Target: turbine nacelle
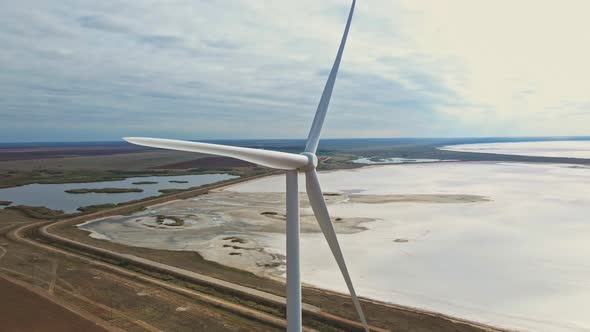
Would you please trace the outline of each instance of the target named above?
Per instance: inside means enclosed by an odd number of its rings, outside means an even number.
[[[313,170],[317,168],[318,163],[318,159],[315,153],[309,152],[304,152],[300,154],[308,158],[308,163],[305,167],[301,168],[299,169],[303,171]]]

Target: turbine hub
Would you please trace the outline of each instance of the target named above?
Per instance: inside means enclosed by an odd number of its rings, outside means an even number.
[[[318,164],[318,160],[317,156],[313,153],[309,152],[304,152],[300,154],[308,158],[308,165],[304,168],[305,170],[314,169],[316,168]]]

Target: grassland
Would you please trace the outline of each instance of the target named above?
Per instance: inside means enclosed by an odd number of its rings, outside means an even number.
[[[105,204],[101,204],[86,206],[78,208],[78,209],[81,213],[86,214],[102,211],[124,206],[129,204],[132,203],[139,202],[137,201],[130,201],[132,202],[128,202],[116,204],[109,203]],[[143,208],[141,209],[137,209],[130,212],[128,213],[133,213],[138,212],[143,210]]]
[[[158,190],[160,193],[165,194],[178,193],[183,191],[183,189],[177,189],[173,188],[171,189],[162,189]]]
[[[60,210],[55,210],[44,207],[34,206],[17,205],[15,206],[10,206],[4,209],[9,210],[18,211],[29,217],[34,219],[49,220],[57,219],[69,216]]]

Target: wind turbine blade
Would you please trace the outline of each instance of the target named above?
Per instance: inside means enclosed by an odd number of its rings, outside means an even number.
[[[347,22],[341,42],[336,58],[330,73],[318,106],[316,112],[308,137],[305,152],[315,153],[317,149],[323,124],[328,108],[333,89],[343,53],[352,19],[356,2],[356,0],[353,0]]]
[[[369,328],[352,283],[333,225],[331,220],[315,170],[306,171],[306,188],[310,204],[322,231],[326,239],[344,278],[352,298],[353,302],[360,319],[366,331],[369,332]]]
[[[149,138],[127,137],[126,141],[137,145],[174,150],[216,155],[235,158],[271,168],[287,170],[292,170],[304,167],[308,165],[309,159],[304,155],[265,150],[215,144],[185,141],[165,139]]]

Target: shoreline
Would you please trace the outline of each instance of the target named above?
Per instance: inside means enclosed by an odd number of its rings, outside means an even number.
[[[438,150],[444,151],[465,153],[488,154],[504,156],[538,157],[549,158],[570,158],[576,160],[585,160],[590,163],[590,141],[584,140],[555,140],[553,141],[538,141],[516,142],[475,143],[446,145],[437,147]],[[560,150],[561,145],[566,145],[577,144],[581,148],[570,150]],[[551,146],[548,150],[539,149],[539,145]]]
[[[379,306],[383,306],[395,310],[401,310],[421,315],[434,316],[458,322],[463,324],[467,323],[472,326],[486,330],[490,330],[495,331],[499,330],[504,331],[515,331],[491,325],[465,319],[455,316],[448,315],[425,309],[421,309],[417,307],[406,306],[392,302],[382,301],[370,298],[363,298],[364,301],[371,302]],[[348,295],[339,292],[321,288],[316,286],[305,284],[305,287],[316,290],[319,292],[326,293],[342,297],[346,297]],[[238,184],[238,183],[231,183],[217,186],[209,191],[220,191],[228,189]],[[393,166],[380,164],[378,165],[367,165],[362,167],[376,167]],[[246,179],[240,179],[240,183],[243,183],[257,179],[255,178],[248,178]],[[148,205],[152,207],[170,203],[171,201]],[[86,220],[87,223],[104,219],[104,217],[93,220]],[[267,174],[259,177],[259,178],[272,176],[279,174]],[[203,192],[191,197],[195,197],[207,193]],[[335,172],[341,170],[330,170],[326,172]],[[245,270],[241,270],[245,274],[249,272]],[[82,232],[89,232],[85,230],[79,230]],[[264,279],[269,279],[269,277],[264,277]],[[155,250],[160,251],[168,251],[166,250]],[[279,279],[284,282],[283,278]],[[177,202],[179,199],[175,199]],[[125,246],[122,243],[121,246]]]
[[[233,187],[238,183],[226,183],[213,186],[215,188],[202,188],[203,192],[200,193],[193,196],[189,195],[182,198],[188,198],[198,196],[211,191],[221,190]],[[370,299],[366,300],[377,303],[381,305],[385,304],[389,306],[400,308],[406,308],[417,310],[420,314],[425,314],[430,311],[414,307],[400,305],[393,302],[387,302]],[[477,326],[484,325],[493,327],[493,325],[488,325],[465,319],[458,318],[461,316],[453,316],[442,314],[441,315],[450,317],[460,322],[471,322]],[[525,165],[530,163],[525,163],[517,162],[519,163],[495,162],[462,162],[466,164],[478,164],[482,163],[487,164],[518,164]],[[542,164],[556,165],[560,165],[563,167],[571,167],[571,164],[559,163],[560,164],[552,163],[544,163]],[[378,166],[380,168],[387,166],[393,166],[391,165],[367,165],[366,167],[374,168],[374,166]],[[278,173],[274,174],[269,174],[261,175],[260,178],[269,177],[269,176],[278,175]],[[253,180],[252,178],[243,179],[239,178],[240,182],[247,182]],[[333,293],[338,293],[324,289],[318,287],[317,290]],[[165,201],[158,203],[150,205],[155,206],[167,203],[168,201]],[[340,171],[342,170],[330,170],[326,172],[333,172]],[[178,196],[186,193],[175,194],[174,196]],[[248,272],[243,270],[242,273],[246,274]],[[120,252],[126,252],[125,248]],[[341,294],[338,296],[346,296],[345,294]],[[531,163],[535,165],[539,163]],[[154,201],[150,200],[147,203]],[[495,329],[502,329],[498,327]]]
[[[422,316],[427,316],[446,320],[458,324],[464,324],[485,332],[518,332],[519,330],[496,326],[442,313],[426,309],[398,304],[391,302],[383,301],[371,298],[360,296],[361,301],[365,303],[371,303],[378,306],[388,308],[392,310],[401,311]],[[324,294],[329,294],[333,296],[341,297],[343,301],[349,301],[350,299],[348,294],[333,290],[323,288],[306,283],[301,285],[307,289],[311,289]],[[117,216],[113,215],[98,218],[85,221],[84,225]],[[53,223],[43,227],[44,231],[51,234],[50,229],[55,226],[60,226]],[[261,277],[267,279],[278,281],[284,284],[285,279],[278,277],[273,278],[267,277]],[[157,251],[165,252],[169,250],[151,249]],[[245,274],[250,272],[240,269],[241,272]],[[66,238],[68,242],[73,243],[77,241],[74,241]],[[132,257],[127,254],[120,254],[126,257]],[[95,239],[101,242],[109,240]],[[80,230],[86,233],[91,233],[86,230]],[[88,244],[81,244],[83,246],[87,248]],[[67,219],[62,222],[67,222]],[[84,249],[82,247],[78,249]],[[54,235],[60,237],[59,235]]]

